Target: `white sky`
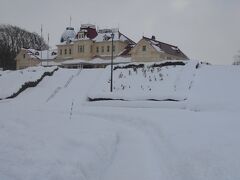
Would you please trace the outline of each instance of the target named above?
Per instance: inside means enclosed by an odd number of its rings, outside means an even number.
[[[70,15],[72,18],[72,25],[77,31],[82,23],[91,23],[102,28],[120,27],[120,31],[136,42],[140,40],[142,36],[150,36],[155,35],[158,40],[178,46],[189,58],[204,60],[216,64],[231,64],[234,56],[240,48],[240,0],[117,0],[37,0],[0,0],[0,24],[5,23],[19,26],[30,31],[40,33],[41,24],[43,24],[45,40],[47,37],[47,33],[50,33],[50,43],[52,47],[60,41],[60,36],[69,24]]]

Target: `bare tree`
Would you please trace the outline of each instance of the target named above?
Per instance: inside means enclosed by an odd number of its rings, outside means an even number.
[[[48,47],[43,38],[42,38],[36,33],[32,33],[20,28],[16,26],[8,25],[0,25],[0,67],[3,67],[3,69],[15,69],[15,58],[21,49],[22,48],[30,48],[40,50],[44,50],[48,49]]]

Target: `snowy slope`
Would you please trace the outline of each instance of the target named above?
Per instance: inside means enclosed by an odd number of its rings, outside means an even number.
[[[182,102],[153,102],[153,107],[143,108],[147,102],[141,101],[125,102],[120,105],[116,100],[106,106],[105,102],[86,102],[87,94],[91,91],[104,75],[104,69],[78,70],[60,69],[51,77],[46,77],[37,87],[28,89],[14,99],[0,101],[0,179],[9,180],[40,180],[44,179],[48,180],[63,179],[74,180],[78,179],[89,180],[123,180],[130,180],[134,179],[143,180],[149,179],[180,180],[215,180],[240,179],[240,161],[238,157],[240,150],[239,135],[240,123],[239,119],[240,113],[228,107],[239,107],[238,92],[239,85],[237,83],[240,71],[233,66],[202,66],[193,73],[190,91],[184,104],[186,109],[179,108],[175,105]],[[191,69],[186,69],[178,72],[179,78],[183,78],[192,73]],[[213,105],[214,101],[225,106],[216,109]],[[175,83],[181,89],[184,84],[178,84],[180,80]],[[223,99],[214,99],[220,95]],[[133,107],[128,107],[128,103],[132,103]],[[139,108],[133,108],[136,104]]]
[[[196,77],[192,85],[192,89],[189,94],[189,108],[195,110],[214,110],[212,109],[221,110],[230,110],[239,111],[240,107],[240,96],[239,94],[240,90],[240,86],[238,82],[238,78],[240,75],[240,68],[237,66],[222,66],[204,66],[200,68],[196,73]]]
[[[115,69],[113,75],[113,92],[111,93],[109,92],[110,86],[110,65],[106,68],[104,73],[101,78],[96,85],[88,95],[92,99],[112,99],[135,100],[167,100],[169,99],[178,101],[187,99],[187,95],[189,91],[189,87],[194,77],[193,77],[196,70],[197,61],[186,61],[184,66],[182,65],[171,65],[160,67],[153,67],[154,63],[145,64],[145,66],[134,69],[135,68]],[[163,62],[161,63],[156,63],[160,65],[167,62]],[[140,65],[135,63],[134,65]]]
[[[45,68],[41,67],[31,67],[26,69],[14,71],[4,71],[0,72],[1,76],[0,77],[0,99],[3,99],[8,97],[15,93],[21,88],[24,83],[31,81],[35,81],[39,79],[44,73],[45,72],[52,72],[57,67],[49,67]]]

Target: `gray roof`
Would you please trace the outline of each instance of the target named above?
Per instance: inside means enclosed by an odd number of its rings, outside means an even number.
[[[149,42],[151,46],[152,46],[158,51],[162,51],[166,53],[171,55],[180,57],[184,59],[190,59],[176,46],[172,45],[162,42],[155,40],[155,39],[154,35],[152,38],[148,38],[143,36],[143,40],[144,39]]]

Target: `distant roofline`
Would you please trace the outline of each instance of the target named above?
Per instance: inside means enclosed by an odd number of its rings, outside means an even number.
[[[153,41],[157,43],[156,46],[158,47],[163,50],[165,53],[176,56],[179,56],[183,58],[189,59],[188,56],[185,55],[178,47],[178,46],[173,45],[159,41],[155,39],[151,38],[150,38],[143,36],[142,40],[143,39],[144,39],[148,41]],[[178,52],[178,54],[172,53],[172,51],[169,51],[169,50],[165,48],[166,49],[162,49],[163,48],[165,47],[161,47],[161,44],[168,46],[172,48],[176,48]],[[150,45],[154,48],[151,44]],[[175,49],[174,51],[176,51]]]
[[[119,31],[119,35],[120,34],[122,35],[134,44],[131,45],[136,45],[136,42],[131,39]]]
[[[162,42],[155,39],[150,38],[143,36],[143,38],[149,40],[154,41],[158,43],[165,44],[169,46],[171,46],[177,48],[179,47],[168,43]]]

